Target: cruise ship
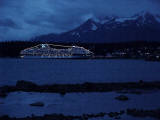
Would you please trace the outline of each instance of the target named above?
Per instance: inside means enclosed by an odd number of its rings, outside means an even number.
[[[62,45],[46,44],[40,44],[38,45],[33,47],[27,48],[23,50],[20,52],[21,58],[92,58],[94,54],[94,53],[89,50],[85,49],[84,47],[74,46],[66,46]]]

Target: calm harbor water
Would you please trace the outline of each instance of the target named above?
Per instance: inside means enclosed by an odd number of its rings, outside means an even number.
[[[60,84],[65,83],[74,83],[95,82],[116,82],[137,81],[141,80],[148,81],[156,81],[160,80],[160,73],[159,75],[160,67],[160,63],[158,62],[148,62],[141,60],[110,60],[106,59],[98,60],[71,60],[45,59],[0,59],[0,86],[5,85],[15,84],[17,80],[21,80],[32,81],[38,84],[51,84],[56,83]]]
[[[60,84],[67,83],[73,83],[96,82],[127,82],[143,80],[146,81],[159,81],[160,79],[159,71],[160,71],[160,62],[148,62],[141,60],[109,60],[105,59],[99,60],[76,60],[40,59],[0,59],[0,86],[5,85],[14,85],[19,80],[23,80],[30,81],[34,82],[38,84],[52,84],[56,83]],[[52,93],[45,93],[23,92],[17,92],[11,93],[5,98],[0,98],[0,115],[8,115],[14,117],[20,117],[31,116],[32,114],[39,115],[50,114],[55,113],[69,115],[79,115],[91,113],[108,112],[119,112],[120,110],[124,110],[128,108],[149,109],[155,109],[160,108],[160,96],[159,91],[150,91],[149,93],[145,93],[140,95],[130,94],[126,94],[129,98],[129,100],[124,102],[116,100],[115,99],[116,96],[120,95],[120,93],[111,92],[101,93],[72,93],[62,96],[58,94]],[[124,120],[153,120],[150,118],[137,118],[125,115],[123,115],[122,118]],[[41,108],[37,107],[30,106],[29,104],[33,103],[38,101],[44,102],[45,106]],[[104,118],[100,118],[100,120],[106,119],[113,120],[105,116]],[[90,120],[99,120],[97,118]]]
[[[4,99],[0,99],[0,103],[4,103],[0,105],[0,115],[6,115],[6,114],[13,117],[20,117],[31,116],[32,114],[42,116],[45,114],[52,114],[54,113],[68,115],[75,115],[90,114],[103,112],[107,113],[112,112],[118,112],[121,110],[125,110],[128,108],[146,109],[150,110],[151,109],[156,109],[160,107],[159,100],[160,102],[160,96],[159,92],[155,92],[147,93],[140,95],[130,94],[126,94],[129,98],[129,100],[124,102],[125,101],[119,101],[114,98],[120,94],[118,93],[113,92],[105,93],[76,93],[66,94],[66,95],[62,97],[61,95],[52,93],[45,93],[17,92],[13,92],[15,93],[10,93],[8,97]],[[28,105],[32,103],[39,101],[44,102],[45,106],[43,107],[35,107]],[[144,118],[139,119],[132,118],[128,120],[144,120]],[[125,118],[124,116],[123,120],[127,120],[126,116]]]

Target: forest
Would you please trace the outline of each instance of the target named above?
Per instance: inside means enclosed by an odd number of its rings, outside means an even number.
[[[71,45],[75,45],[83,47],[90,50],[90,51],[94,52],[95,55],[100,56],[104,56],[108,53],[111,53],[117,51],[122,51],[128,49],[132,49],[132,53],[133,51],[135,52],[140,49],[142,49],[141,50],[145,48],[145,49],[154,51],[154,49],[157,49],[160,45],[160,43],[158,42],[148,42],[140,41],[142,42],[136,41],[132,42],[128,42],[116,43],[64,43],[48,42],[48,44],[52,44]],[[20,53],[20,51],[26,48],[34,46],[40,44],[45,43],[41,42],[23,41],[7,41],[3,42],[0,42],[0,57],[19,57]]]

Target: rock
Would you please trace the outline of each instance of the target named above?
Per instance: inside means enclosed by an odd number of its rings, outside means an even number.
[[[10,120],[9,116],[8,115],[4,115],[0,117],[1,120]]]
[[[109,115],[108,116],[112,118],[117,117],[120,115],[118,112],[111,112],[107,114]]]
[[[120,111],[120,115],[122,115],[126,112],[123,110],[122,110]]]
[[[22,90],[22,88],[33,89],[38,86],[34,83],[27,81],[20,80],[22,81],[17,81],[16,86],[17,88],[21,88]]]
[[[121,101],[126,101],[130,99],[128,97],[124,95],[121,95],[114,98]]]
[[[120,118],[122,117],[119,116],[115,117],[115,119],[122,119]]]
[[[143,80],[139,80],[139,83],[144,83],[144,81]]]
[[[127,115],[134,116],[135,117],[139,117],[143,118],[148,117],[160,119],[160,109],[150,110],[136,109],[127,109]]]
[[[122,110],[119,112],[112,112],[108,113],[108,116],[115,119],[121,119],[121,115],[122,115],[126,112]]]
[[[32,106],[43,107],[44,105],[44,103],[42,102],[36,102],[29,105]]]
[[[142,91],[138,90],[133,90],[129,91],[130,94],[134,94],[141,95],[142,93]]]
[[[0,91],[0,98],[5,98],[7,95],[5,92]]]
[[[61,91],[60,94],[62,96],[66,95],[66,92],[65,91]]]

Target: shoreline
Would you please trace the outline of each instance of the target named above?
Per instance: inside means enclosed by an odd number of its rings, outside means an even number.
[[[95,92],[111,92],[113,91],[121,93],[125,93],[140,94],[142,93],[142,89],[144,91],[156,90],[160,90],[160,82],[142,82],[144,81],[135,82],[113,83],[92,83],[88,82],[81,84],[62,84],[44,85],[38,85],[32,82],[24,81],[17,81],[16,85],[14,86],[4,86],[0,87],[0,97],[5,97],[9,94],[8,93],[20,91],[27,92],[33,92],[50,93],[58,93],[62,95],[64,95],[67,93],[78,93]]]
[[[0,95],[5,95],[0,97],[7,97],[8,93],[20,91],[28,92],[49,93],[58,93],[62,95],[64,95],[68,93],[81,93],[102,92],[111,92],[113,91],[119,93],[128,94],[142,94],[143,92],[155,90],[160,90],[160,82],[145,82],[141,80],[139,82],[135,82],[117,83],[93,83],[73,84],[63,84],[43,85],[38,85],[34,83],[26,81],[18,81],[16,85],[14,86],[6,86],[0,87]],[[0,119],[5,120],[88,120],[93,118],[98,119],[105,118],[105,117],[109,118],[118,119],[123,119],[124,116],[134,117],[141,118],[149,117],[151,118],[160,119],[160,109],[149,109],[129,108],[123,108],[119,110],[117,111],[119,112],[109,111],[107,112],[105,111],[97,113],[83,113],[79,115],[73,115],[55,114],[57,113],[49,114],[45,114],[41,116],[35,115],[34,114],[20,118],[18,117],[12,117],[8,115],[0,115]],[[115,99],[121,101],[128,101],[128,100],[127,96],[123,95],[121,95],[114,98]],[[35,102],[36,106],[38,106],[36,103],[38,102]]]
[[[56,114],[46,114],[42,116],[36,116],[33,114],[30,116],[25,117],[21,118],[11,117],[7,115],[0,116],[0,119],[5,120],[86,120],[94,118],[102,118],[106,117],[116,119],[122,119],[120,118],[124,116],[122,115],[132,116],[130,117],[144,118],[148,117],[151,118],[160,119],[160,109],[153,109],[149,110],[139,109],[132,108],[132,109],[129,108],[125,110],[120,110],[120,112],[102,112],[95,114],[84,114],[76,116],[72,115]]]

